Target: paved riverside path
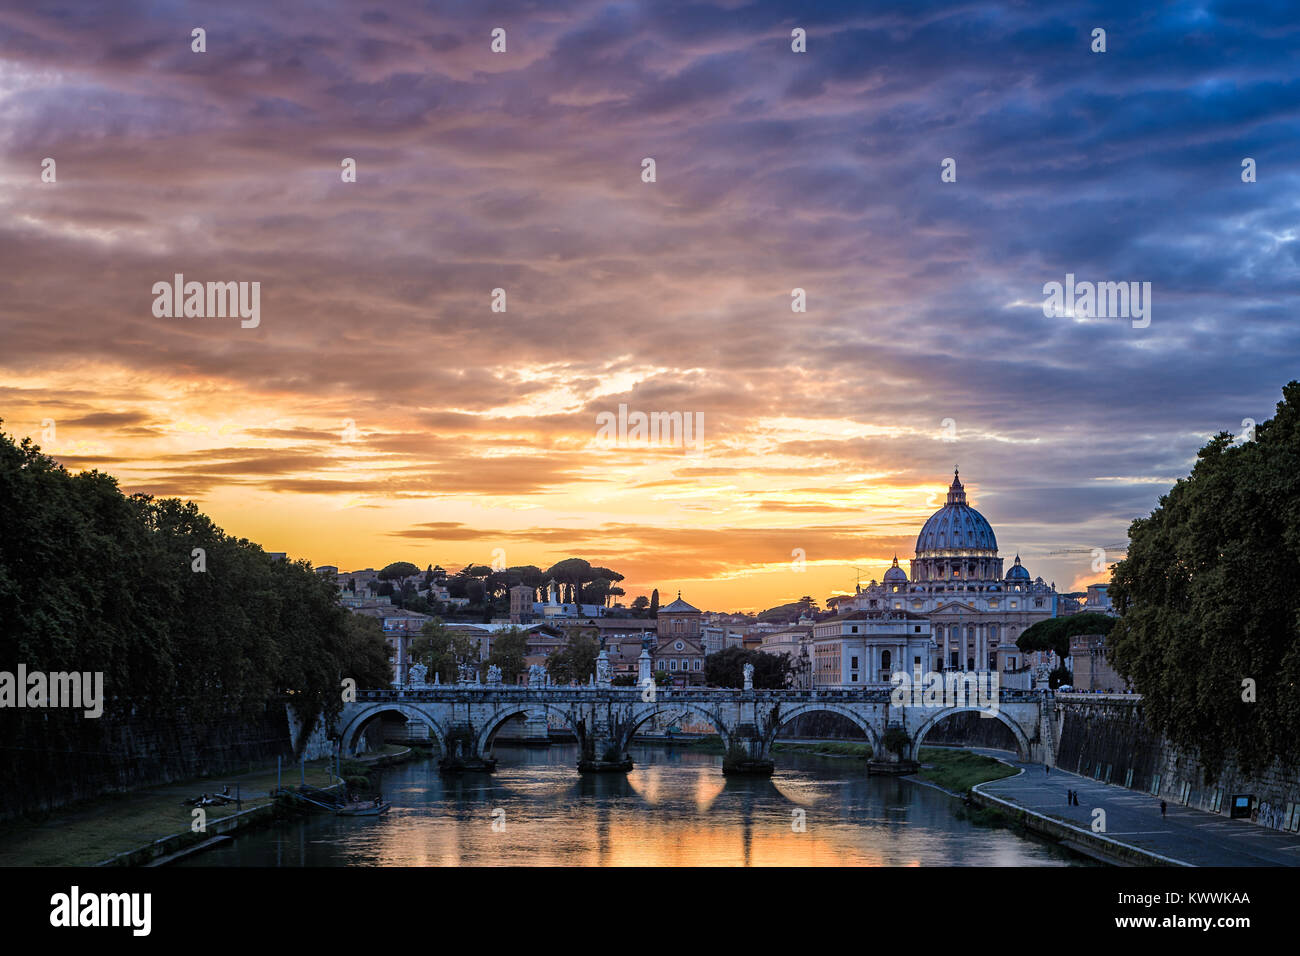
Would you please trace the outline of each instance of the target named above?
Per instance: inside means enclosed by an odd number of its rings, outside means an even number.
[[[1160,798],[1055,768],[1045,776],[1042,764],[1023,762],[1004,751],[972,747],[976,752],[998,758],[1024,772],[978,786],[983,793],[1006,800],[1019,806],[1090,831],[1094,807],[1106,810],[1106,837],[1192,866],[1300,866],[1300,834],[1258,826],[1247,821],[1168,803],[1166,818],[1160,817]],[[1076,789],[1080,806],[1067,806],[1066,790]]]

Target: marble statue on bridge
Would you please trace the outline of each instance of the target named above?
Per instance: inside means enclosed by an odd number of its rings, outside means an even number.
[[[427,666],[421,663],[418,663],[410,667],[409,674],[409,681],[412,686],[419,687],[426,686]]]

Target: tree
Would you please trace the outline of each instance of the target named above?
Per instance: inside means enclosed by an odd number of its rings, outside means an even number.
[[[123,722],[130,720],[133,733],[155,734],[165,748],[183,727],[187,745],[203,753],[211,745],[213,768],[224,760],[215,728],[265,719],[271,708],[291,702],[306,726],[342,710],[341,681],[352,678],[362,689],[387,687],[392,677],[383,636],[339,606],[337,588],[303,561],[274,560],[254,542],[229,536],[191,502],[121,493],[113,476],[94,471],[71,475],[28,438],[19,443],[0,431],[0,660],[25,663],[31,672],[101,672],[106,693],[101,718],[86,721],[79,710],[60,708],[9,711],[0,724],[0,812],[46,807],[55,781],[76,780],[91,795],[121,771]]]
[[[788,623],[793,622],[806,613],[814,617],[821,611],[811,596],[803,596],[799,601],[785,604],[760,612],[757,617],[759,622],[782,623]]]
[[[488,659],[488,663],[497,665],[501,670],[503,683],[515,683],[526,667],[527,642],[528,638],[527,632],[518,628],[510,628],[497,633],[494,637]]]
[[[412,640],[411,651],[413,658],[429,667],[430,671],[438,673],[444,683],[453,683],[459,678],[459,666],[463,664],[479,665],[479,650],[477,640],[466,634],[449,631],[441,619],[436,618],[424,625],[420,635]]]
[[[382,581],[396,582],[396,587],[399,593],[406,584],[407,579],[419,573],[418,567],[410,562],[394,562],[381,569],[378,574],[378,578]]]
[[[733,646],[706,656],[704,664],[705,681],[709,686],[729,688],[743,688],[743,670],[745,662],[754,665],[754,687],[762,689],[785,689],[791,662],[785,654],[771,654]]]
[[[1077,614],[1042,620],[1027,628],[1017,639],[1016,645],[1019,650],[1026,653],[1037,651],[1052,651],[1063,661],[1070,653],[1069,643],[1071,637],[1087,634],[1109,635],[1118,618],[1099,612],[1083,612]]]
[[[585,682],[595,673],[595,666],[599,651],[598,641],[586,632],[579,631],[572,634],[564,647],[552,653],[545,664],[553,682],[564,685],[570,681]]]
[[[632,601],[631,608],[636,616],[646,616],[651,601],[645,595],[640,595]]]
[[[1177,745],[1196,751],[1212,779],[1231,754],[1246,774],[1279,760],[1293,765],[1300,756],[1300,589],[1296,585],[1296,569],[1300,567],[1300,382],[1286,384],[1274,418],[1256,426],[1253,440],[1237,441],[1223,431],[1202,447],[1190,476],[1175,483],[1150,516],[1131,523],[1128,556],[1114,567],[1110,594],[1122,616],[1110,637],[1113,664],[1143,696],[1143,709],[1151,725]]]
[[[660,605],[659,594],[657,588],[653,589],[650,601],[649,613],[649,617],[653,618],[657,617]]]
[[[465,597],[468,598],[470,605],[479,606],[483,604],[486,594],[483,581],[476,578],[471,578],[466,582],[465,589]]]

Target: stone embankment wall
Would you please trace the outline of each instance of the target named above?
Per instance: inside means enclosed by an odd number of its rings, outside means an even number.
[[[1014,733],[1000,720],[983,716],[979,713],[967,711],[955,714],[942,720],[928,732],[921,746],[932,745],[956,744],[1006,750],[1016,753],[1017,743]]]
[[[1145,726],[1140,698],[1124,695],[1057,694],[1055,702],[1056,765],[1060,768],[1143,792],[1154,793],[1170,803],[1227,815],[1233,794],[1252,794],[1256,810],[1252,818],[1258,824],[1281,829],[1300,829],[1300,768],[1276,766],[1246,776],[1230,758],[1216,781],[1208,781],[1196,755],[1180,750]]]
[[[153,721],[138,716],[122,721],[85,721],[77,738],[47,741],[25,740],[25,746],[0,749],[0,772],[6,783],[0,790],[0,821],[25,814],[46,812],[81,800],[184,779],[242,771],[254,766],[273,764],[278,756],[292,760],[302,733],[301,722],[288,706],[275,702],[251,718],[228,717],[197,725],[183,718]],[[305,736],[309,760],[333,752],[319,727]]]
[[[840,739],[856,741],[864,741],[866,737],[861,728],[844,716],[828,711],[816,711],[798,716],[784,725],[779,732],[778,739],[783,737],[792,738]]]

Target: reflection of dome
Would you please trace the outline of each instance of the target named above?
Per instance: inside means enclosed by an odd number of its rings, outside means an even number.
[[[977,511],[967,504],[965,492],[955,470],[945,505],[927,520],[918,537],[916,544],[916,554],[918,558],[937,553],[983,551],[996,553],[997,545],[994,533],[987,520]]]
[[[1013,565],[1008,571],[1005,579],[1009,582],[1018,582],[1029,583],[1031,579],[1029,572],[1022,565],[1019,557],[1017,554]]]
[[[883,582],[886,585],[896,584],[900,585],[909,583],[907,575],[899,565],[897,556],[894,556],[892,566],[884,573]]]

